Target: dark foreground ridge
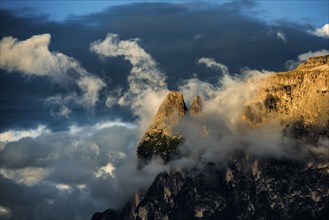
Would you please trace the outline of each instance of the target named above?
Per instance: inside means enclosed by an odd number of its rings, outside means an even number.
[[[280,219],[309,220],[313,219],[322,220],[329,219],[329,194],[328,190],[329,174],[329,168],[326,164],[302,163],[280,160],[259,160],[249,158],[245,155],[240,155],[230,162],[227,168],[221,168],[209,163],[201,172],[176,170],[170,173],[166,172],[159,174],[146,192],[139,192],[119,213],[112,210],[94,214],[91,220],[152,219],[225,219],[233,220],[244,219]]]
[[[129,202],[120,210],[108,210],[96,213],[92,216],[91,220],[154,220],[226,219],[230,220],[259,219],[321,220],[329,219],[329,149],[327,141],[329,137],[329,56],[314,57],[302,64],[295,70],[284,73],[277,73],[267,78],[260,86],[259,90],[245,105],[244,111],[240,116],[251,128],[262,126],[274,118],[281,122],[284,134],[296,139],[298,143],[314,144],[323,141],[321,157],[311,153],[298,160],[257,157],[243,151],[233,153],[225,164],[217,165],[209,163],[202,168],[194,169],[178,169],[158,174],[151,186],[145,191],[137,192]],[[152,123],[137,147],[137,154],[140,168],[147,163],[156,155],[168,162],[175,156],[185,139],[179,134],[174,133],[172,128],[184,117],[198,117],[202,112],[203,104],[201,98],[197,96],[192,100],[189,108],[185,105],[183,94],[176,92],[170,92],[160,107]]]

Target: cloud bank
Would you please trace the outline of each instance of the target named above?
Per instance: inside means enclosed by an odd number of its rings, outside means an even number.
[[[159,163],[151,164],[142,170],[136,170],[136,164],[135,149],[137,138],[136,126],[118,121],[109,121],[83,127],[76,126],[72,127],[69,132],[52,132],[45,129],[37,134],[21,131],[19,137],[25,137],[18,140],[16,138],[6,143],[0,154],[1,163],[0,174],[0,185],[2,189],[0,203],[2,208],[1,219],[88,219],[97,210],[103,210],[109,207],[118,208],[136,191],[149,185],[157,173],[166,168]]]

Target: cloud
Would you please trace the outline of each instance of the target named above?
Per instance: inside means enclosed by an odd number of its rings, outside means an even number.
[[[10,209],[3,206],[0,206],[0,215],[3,219],[3,216],[5,218],[9,218],[11,214],[11,210]]]
[[[225,75],[220,75],[216,81],[206,82],[193,78],[182,82],[179,90],[183,92],[184,96],[187,101],[191,100],[193,96],[197,95],[201,96],[203,103],[202,113],[196,116],[187,115],[182,121],[173,128],[175,133],[180,134],[184,137],[184,142],[180,148],[180,157],[170,163],[171,166],[177,167],[199,167],[209,162],[217,163],[223,165],[232,158],[233,154],[240,151],[247,152],[256,157],[295,159],[299,159],[310,153],[314,153],[319,157],[327,157],[324,152],[328,152],[328,140],[325,138],[314,144],[301,143],[289,137],[284,135],[284,129],[278,120],[274,119],[261,127],[252,128],[242,119],[241,114],[243,113],[245,105],[255,93],[263,81],[274,72],[252,70],[244,69],[240,75],[230,73]]]
[[[53,115],[68,117],[71,111],[68,107],[71,101],[89,110],[93,108],[98,100],[98,94],[105,85],[102,79],[92,75],[85,70],[75,59],[58,52],[49,52],[49,46],[51,37],[50,34],[43,34],[41,35],[36,35],[26,40],[20,41],[18,39],[11,37],[4,37],[0,42],[1,57],[0,68],[1,68],[9,72],[17,71],[30,76],[47,76],[48,78],[61,86],[69,88],[75,85],[80,89],[81,95],[75,93],[74,95],[70,94],[66,97],[61,99],[57,98],[57,102],[47,102],[52,104],[56,103],[60,106],[58,112],[52,111]]]
[[[313,31],[308,31],[312,34],[320,37],[329,38],[329,24],[325,24],[322,28],[317,28]]]
[[[84,106],[89,106],[90,108],[94,106],[98,100],[99,91],[105,86],[105,83],[100,79],[92,76],[88,76],[86,77],[80,78],[77,83],[82,90],[83,92],[83,94],[81,102],[82,102]]]
[[[328,55],[329,53],[329,51],[327,49],[323,49],[321,50],[315,51],[311,51],[304,53],[301,54],[295,59],[290,60],[286,61],[285,65],[288,70],[290,70],[294,69],[300,64],[305,61],[306,61],[311,57],[321,56]]]
[[[0,206],[12,211],[10,213],[12,219],[21,219],[25,218],[32,219],[89,219],[95,211],[107,209],[108,207],[119,208],[137,191],[148,187],[158,173],[166,168],[160,161],[156,161],[141,170],[137,170],[135,151],[137,139],[137,129],[135,125],[118,121],[106,121],[84,127],[72,126],[70,130],[65,132],[43,132],[34,138],[26,137],[7,143],[0,155],[1,162],[0,177],[0,187],[7,190],[1,194]],[[51,212],[50,209],[63,210],[60,214]]]
[[[276,33],[277,38],[281,40],[286,43],[287,43],[287,38],[285,34],[283,33],[285,32],[279,31]]]
[[[224,74],[228,74],[229,72],[227,66],[224,65],[220,63],[218,63],[212,58],[203,57],[198,60],[198,64],[203,64],[207,67],[215,70],[219,70]]]
[[[0,174],[4,176],[6,178],[14,180],[15,182],[24,184],[29,186],[38,183],[45,178],[49,171],[49,169],[39,168],[41,167],[36,168],[32,167],[28,167],[19,169],[15,170],[5,169],[0,168]]]
[[[50,34],[42,34],[40,35],[35,35],[30,38],[26,40],[20,41],[17,39],[10,36],[8,37],[4,37],[0,42],[0,49],[1,55],[0,68],[7,70],[8,72],[17,71],[21,72],[28,75],[47,76],[54,78],[60,78],[66,76],[62,74],[67,74],[70,69],[77,71],[82,75],[86,73],[84,69],[81,68],[78,62],[71,58],[61,53],[57,52],[50,52],[48,47],[49,47],[51,36]]]
[[[327,48],[327,40],[307,33],[310,25],[293,23],[282,20],[274,26],[265,22],[259,11],[253,10],[254,14],[250,14],[250,2],[246,3],[236,2],[232,4],[202,4],[202,10],[199,3],[194,4],[156,3],[146,3],[128,4],[116,7],[111,7],[100,12],[82,16],[72,16],[66,21],[58,22],[50,20],[45,16],[24,15],[15,11],[1,10],[0,17],[2,28],[0,39],[9,36],[22,40],[41,33],[51,33],[51,43],[48,50],[51,55],[60,53],[75,60],[82,67],[94,76],[98,75],[107,85],[99,93],[111,95],[115,99],[108,99],[111,109],[102,104],[106,103],[107,97],[100,95],[95,107],[92,112],[94,117],[90,117],[89,107],[75,105],[73,99],[70,104],[45,107],[43,102],[46,98],[58,95],[62,96],[77,94],[82,99],[82,89],[76,84],[77,79],[65,81],[65,86],[49,80],[49,76],[41,77],[29,74],[25,77],[19,78],[19,74],[4,74],[5,70],[1,69],[1,82],[6,86],[1,86],[1,94],[11,94],[0,97],[2,105],[0,122],[2,130],[7,130],[13,127],[35,127],[37,123],[47,124],[53,129],[67,129],[71,121],[82,124],[103,118],[118,117],[134,120],[130,108],[117,104],[118,98],[122,96],[129,87],[126,74],[131,69],[131,64],[121,56],[103,60],[90,53],[90,43],[98,39],[104,38],[109,31],[117,34],[124,40],[135,39],[137,44],[150,54],[154,60],[161,65],[161,72],[166,73],[167,77],[165,81],[170,89],[176,90],[182,80],[189,79],[196,72],[199,79],[205,81],[212,80],[215,74],[195,61],[202,57],[211,57],[226,65],[231,72],[239,73],[240,69],[247,66],[252,69],[266,69],[274,71],[282,71],[285,61],[293,58],[306,51],[316,51],[323,48]],[[283,46],[281,41],[275,35],[279,29],[289,38],[287,43]],[[123,88],[121,96],[112,95],[112,91],[118,88]],[[25,107],[24,113],[18,109],[18,104]],[[54,118],[48,113],[51,108]],[[269,38],[268,30],[273,30]],[[72,76],[74,71],[70,71],[68,75]]]
[[[115,168],[112,163],[109,163],[105,165],[99,168],[100,169],[96,172],[95,176],[96,174],[96,178],[97,176],[98,178],[105,175],[109,175],[113,178],[115,178],[114,173],[113,175],[113,170],[114,172]]]
[[[36,129],[24,130],[9,130],[5,132],[0,133],[0,138],[1,142],[8,142],[17,141],[22,138],[27,137],[29,137],[34,138],[40,135],[45,133],[50,132],[45,126],[39,125]]]
[[[156,61],[142,48],[138,44],[138,39],[120,40],[117,34],[108,33],[103,41],[99,40],[91,43],[90,50],[95,53],[104,58],[107,57],[113,57],[122,56],[131,63],[132,67],[128,79],[129,90],[123,92],[122,96],[116,97],[110,95],[107,100],[107,105],[112,106],[116,100],[119,105],[124,106],[129,106],[135,115],[139,117],[142,132],[144,132],[150,122],[155,114],[159,105],[166,94],[168,92],[166,82],[166,76],[158,69]]]

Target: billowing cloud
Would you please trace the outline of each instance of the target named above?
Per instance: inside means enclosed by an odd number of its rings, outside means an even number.
[[[43,132],[34,138],[26,137],[6,143],[5,147],[1,152],[0,187],[7,190],[1,193],[0,207],[2,207],[1,215],[10,215],[14,219],[86,219],[90,218],[95,211],[105,209],[109,206],[117,208],[123,205],[126,200],[136,191],[149,185],[157,173],[166,168],[160,163],[153,163],[141,170],[137,170],[135,151],[137,129],[135,125],[118,121],[104,121],[104,122],[84,127],[74,126],[67,132]],[[50,209],[63,210],[60,214],[56,212],[41,211]],[[19,193],[14,197],[12,193]]]
[[[168,92],[166,82],[166,76],[158,69],[156,61],[142,48],[138,44],[138,39],[120,40],[118,35],[109,33],[103,41],[99,40],[92,43],[90,47],[91,51],[97,54],[101,57],[113,57],[122,56],[131,63],[132,67],[128,80],[129,89],[123,93],[120,97],[116,97],[118,105],[126,106],[130,106],[134,114],[138,116],[141,121],[141,131],[144,131],[155,114],[157,109],[166,93]],[[111,94],[107,100],[107,106],[112,106],[115,101],[115,97]]]
[[[82,75],[86,73],[84,69],[80,67],[79,63],[75,60],[61,53],[57,52],[49,52],[49,46],[51,38],[51,34],[42,34],[40,35],[35,35],[30,38],[26,40],[20,41],[18,39],[11,37],[4,37],[0,42],[0,51],[1,53],[0,68],[4,69],[10,72],[14,71],[18,71],[28,75],[32,75],[43,76],[47,75],[53,78],[57,78],[66,77],[62,74],[67,74],[70,69],[77,71]]]
[[[87,109],[92,109],[98,100],[98,95],[100,90],[106,86],[103,80],[87,72],[75,59],[58,52],[49,52],[49,46],[51,37],[50,34],[44,34],[40,35],[36,35],[26,40],[20,41],[18,39],[11,37],[4,37],[0,42],[0,49],[1,55],[0,68],[1,68],[9,72],[15,71],[32,76],[46,76],[51,80],[64,87],[71,87],[72,84],[77,86],[80,90],[81,96],[77,93],[65,95],[65,97],[60,100],[57,95],[57,102],[47,102],[52,104],[56,103],[60,106],[59,111],[53,112],[54,115],[68,117],[71,111],[68,107],[69,103],[67,102],[71,101]]]
[[[320,37],[329,38],[329,24],[325,24],[322,28],[317,28],[313,31],[310,31],[311,34],[312,32],[312,34]]]
[[[327,49],[324,49],[316,51],[311,51],[304,53],[300,54],[296,59],[294,59],[286,61],[285,65],[288,70],[291,70],[295,68],[301,63],[305,61],[311,57],[321,56],[328,55],[329,53],[329,51]]]
[[[279,30],[276,34],[277,38],[283,41],[283,42],[287,43],[287,38],[284,32],[280,31]]]

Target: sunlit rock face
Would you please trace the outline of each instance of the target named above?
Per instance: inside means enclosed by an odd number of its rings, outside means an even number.
[[[280,120],[282,127],[282,136],[288,136],[297,140],[297,144],[302,143],[310,144],[319,142],[320,136],[323,140],[321,157],[314,154],[308,154],[301,158],[293,158],[252,155],[248,150],[234,151],[224,163],[208,163],[194,169],[173,169],[169,172],[160,173],[147,190],[138,192],[133,197],[121,210],[108,210],[93,215],[92,220],[151,219],[166,219],[170,220],[183,219],[234,219],[238,220],[251,219],[301,219],[329,219],[329,128],[329,56],[311,58],[292,71],[270,75],[262,81],[259,88],[245,104],[241,114],[242,121],[248,125],[248,129],[256,129],[268,124],[273,120]],[[179,123],[186,117],[198,117],[202,115],[203,103],[201,98],[197,96],[191,100],[191,106],[187,108],[182,94],[177,92],[170,92],[160,107],[154,119],[137,148],[137,155],[142,164],[147,164],[156,154],[169,163],[184,141],[184,137],[175,133],[173,127]]]
[[[290,129],[296,136],[306,135],[310,136],[323,135],[329,135],[329,55],[327,56],[315,57],[311,58],[306,62],[301,64],[294,70],[287,72],[278,73],[270,76],[263,81],[255,95],[245,104],[245,108],[243,114],[243,118],[252,126],[261,126],[274,119],[280,120],[282,125]]]

